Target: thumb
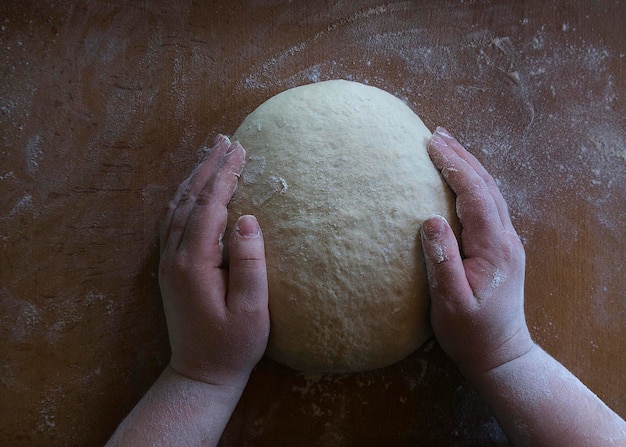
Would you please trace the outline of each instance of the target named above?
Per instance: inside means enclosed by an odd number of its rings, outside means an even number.
[[[264,245],[263,236],[259,225],[255,217],[250,215],[244,215],[238,219],[230,236],[229,245],[229,282],[227,302],[228,307],[234,311],[242,310],[253,311],[267,309],[268,295],[268,289]]]
[[[422,225],[421,232],[422,248],[425,260],[432,306],[434,310],[445,304],[463,305],[463,301],[474,295],[467,279],[457,240],[449,224],[444,217],[436,215],[425,220]]]

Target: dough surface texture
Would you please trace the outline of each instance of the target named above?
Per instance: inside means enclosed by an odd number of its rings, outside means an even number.
[[[427,155],[426,144],[431,134],[416,114],[398,98],[377,88],[349,81],[333,80],[293,88],[270,98],[247,117],[233,136],[247,150],[247,160],[238,188],[229,206],[229,228],[241,214],[254,214],[260,222],[265,239],[269,286],[271,330],[267,354],[275,360],[298,370],[323,373],[342,373],[369,370],[397,362],[419,347],[430,336],[428,288],[419,235],[420,222],[434,213],[455,221],[453,196]]]

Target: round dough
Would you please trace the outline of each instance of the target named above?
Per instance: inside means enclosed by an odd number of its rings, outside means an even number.
[[[230,227],[241,214],[255,214],[261,225],[266,243],[271,331],[267,354],[277,361],[299,370],[338,373],[368,370],[391,364],[405,357],[425,341],[430,335],[427,279],[420,245],[419,226],[424,219],[435,213],[454,219],[454,203],[452,195],[429,158],[425,146],[431,134],[417,115],[399,99],[377,88],[343,80],[333,80],[294,88],[283,92],[266,101],[247,117],[233,136],[248,152],[240,184],[229,206]]]

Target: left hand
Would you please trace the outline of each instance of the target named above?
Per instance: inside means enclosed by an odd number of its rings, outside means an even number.
[[[234,192],[245,161],[245,151],[239,143],[231,143],[227,137],[220,135],[215,139],[213,147],[205,160],[180,186],[175,197],[169,204],[161,229],[161,256],[159,270],[159,279],[167,321],[172,352],[170,367],[178,373],[194,380],[220,385],[244,387],[252,369],[262,356],[266,348],[269,332],[268,292],[263,237],[260,228],[254,216],[241,216],[229,238],[229,267],[224,266],[222,239],[227,226],[227,206]]]

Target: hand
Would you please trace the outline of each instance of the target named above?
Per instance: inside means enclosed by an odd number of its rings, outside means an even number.
[[[510,220],[506,204],[493,179],[475,158],[442,128],[438,128],[427,147],[432,160],[456,195],[457,212],[462,228],[460,249],[454,234],[443,217],[432,217],[424,222],[421,233],[431,295],[431,322],[436,336],[443,348],[477,389],[496,417],[510,441],[516,445],[550,446],[559,445],[593,446],[623,445],[626,440],[626,423],[558,362],[532,342],[526,325],[523,308],[524,250]]]
[[[253,216],[241,216],[229,238],[229,268],[224,265],[222,240],[227,226],[227,205],[233,194],[245,162],[245,151],[240,144],[220,135],[216,139],[207,159],[181,184],[174,199],[170,202],[161,230],[161,257],[159,269],[159,279],[167,321],[172,352],[170,367],[176,372],[191,379],[218,385],[244,387],[252,369],[264,353],[269,335],[268,293],[263,238],[259,225]]]
[[[444,218],[437,216],[427,219],[423,224],[421,234],[428,275],[431,300],[431,321],[435,335],[442,347],[462,371],[470,376],[483,373],[524,355],[534,347],[526,325],[523,304],[525,256],[522,244],[512,225],[506,204],[495,182],[479,162],[442,128],[437,128],[428,145],[429,155],[456,196],[456,209],[462,227],[460,247],[452,230]]]
[[[229,238],[230,267],[225,268],[222,239],[227,225],[227,206],[235,189],[245,161],[245,152],[242,146],[220,135],[204,162],[181,184],[174,199],[170,202],[161,230],[161,254],[159,278],[169,332],[172,355],[169,366],[119,427],[107,445],[111,446],[166,445],[216,445],[244,389],[252,369],[264,353],[269,335],[268,293],[263,239],[259,225],[253,216],[242,216],[237,222]]]

